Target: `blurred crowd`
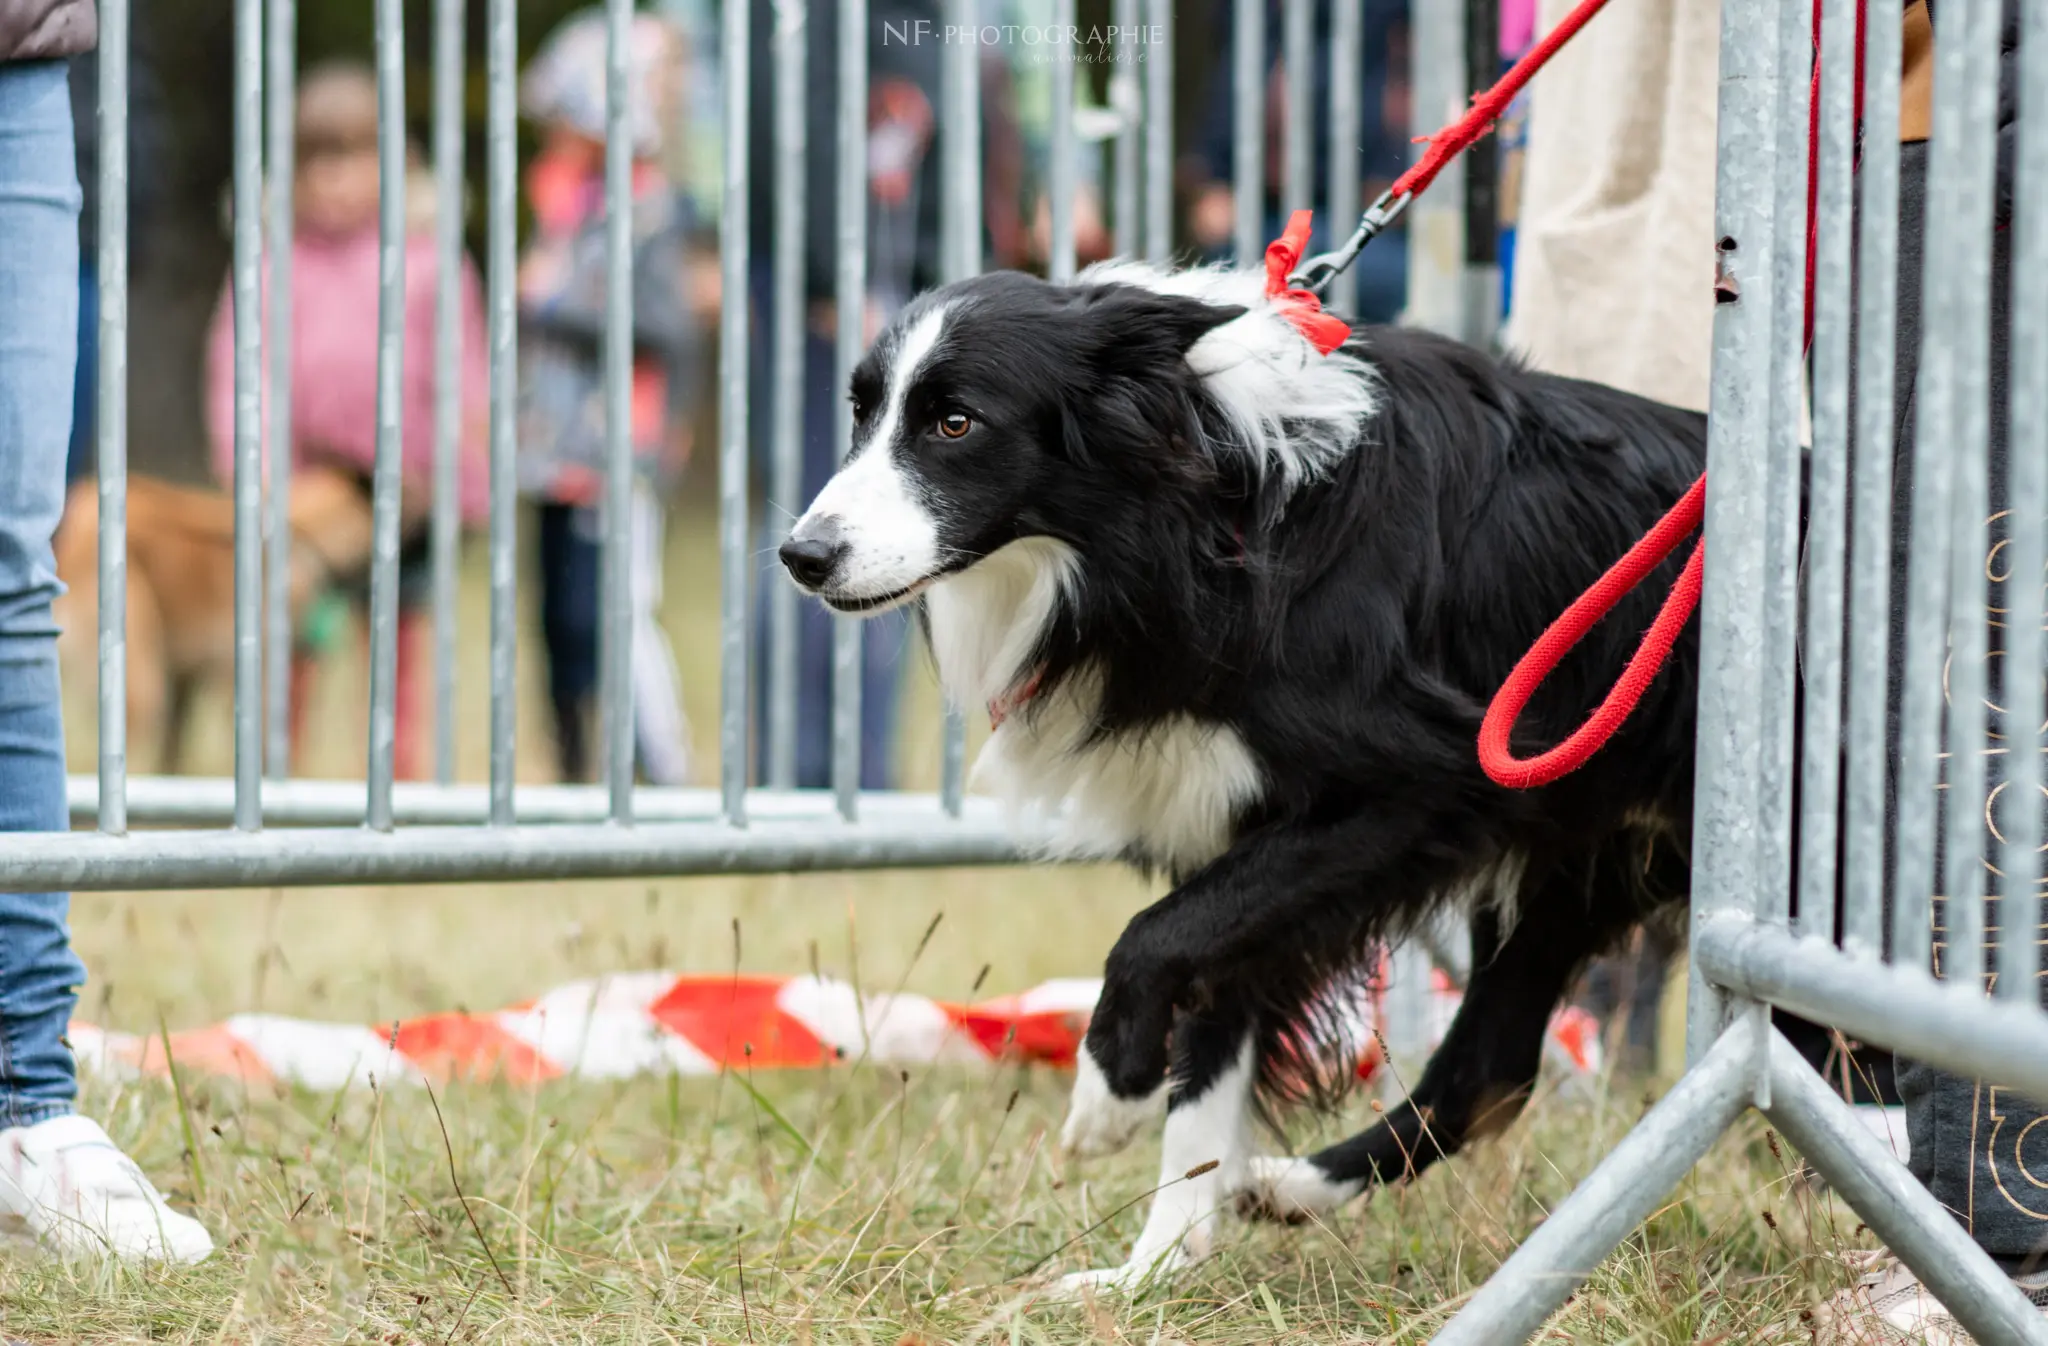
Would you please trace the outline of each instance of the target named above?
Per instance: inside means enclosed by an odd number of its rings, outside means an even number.
[[[519,299],[518,486],[530,509],[520,540],[536,588],[557,768],[565,781],[593,774],[603,533],[605,27],[594,7],[555,26],[520,75],[519,105],[525,121]],[[720,289],[716,234],[721,106],[716,4],[674,0],[632,26],[626,129],[632,140],[634,307],[630,423],[636,470],[628,519],[638,776],[652,784],[689,780],[689,736],[673,655],[660,623],[665,526],[689,468],[693,431],[708,424]],[[379,191],[376,81],[367,63],[331,59],[300,72],[294,141],[289,433],[294,462],[344,469],[369,487],[376,446]],[[939,277],[940,83],[947,31],[938,0],[873,0],[869,7],[867,330]],[[396,765],[401,778],[422,775],[429,597],[428,511],[435,430],[436,217],[470,204],[436,200],[432,174],[414,143],[406,187],[404,463]],[[983,264],[1043,272],[1049,253],[1048,171],[1056,47],[1020,40],[981,43]],[[834,465],[838,7],[812,3],[805,24],[807,151],[802,354],[803,498],[820,488]],[[1318,228],[1336,235],[1411,159],[1407,0],[1365,0],[1358,126],[1330,126],[1329,3],[1316,4],[1310,126],[1316,183],[1325,183],[1331,154],[1357,154],[1361,201],[1322,206]],[[1199,97],[1182,95],[1174,167],[1177,251],[1187,259],[1227,259],[1234,213],[1232,4],[1200,0],[1220,47],[1202,65]],[[768,502],[774,193],[774,0],[752,0],[750,211],[754,500],[762,502],[754,554],[769,555],[776,509],[800,509],[802,500]],[[1136,225],[1113,217],[1113,141],[1147,53],[1141,32],[1081,53],[1076,82],[1080,177],[1074,233],[1081,264],[1111,256]],[[487,514],[488,377],[479,268],[465,256],[460,277],[459,508],[465,530],[481,529]],[[862,678],[864,788],[890,788],[905,632],[901,619],[868,624]],[[88,56],[73,65],[82,176],[89,197],[82,231],[80,396],[71,472],[92,470],[94,65]],[[828,615],[806,604],[800,626],[797,784],[823,787],[829,778],[832,663]],[[231,285],[222,280],[205,352],[203,405],[214,470],[223,487],[233,479],[234,321]],[[1269,237],[1280,232],[1287,121],[1280,0],[1267,3],[1267,144],[1260,216]],[[293,656],[294,706],[300,709],[350,615],[365,618],[367,577],[337,586],[301,631]],[[1359,259],[1356,318],[1394,321],[1404,304],[1407,239],[1398,227]],[[154,71],[141,59],[133,69],[132,230],[146,232],[153,200]],[[1048,22],[1049,0],[982,0],[988,32]],[[1528,45],[1532,0],[1503,4],[1502,60]],[[767,622],[761,620],[754,666],[765,678]],[[1507,126],[1512,171],[1519,107]],[[1177,7],[1178,25],[1199,18],[1192,4]],[[762,574],[760,603],[779,577]]]

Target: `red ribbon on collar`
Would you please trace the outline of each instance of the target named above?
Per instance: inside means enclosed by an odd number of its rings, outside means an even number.
[[[1035,696],[1042,682],[1044,670],[1042,668],[1033,672],[1025,682],[1002,696],[987,703],[992,730],[1000,727],[1009,716],[1019,710]]]
[[[1288,289],[1287,282],[1306,250],[1312,230],[1312,211],[1300,210],[1292,213],[1286,229],[1280,238],[1269,244],[1265,256],[1267,277],[1266,294],[1292,325],[1322,354],[1326,355],[1339,347],[1350,334],[1349,326],[1334,315],[1323,311],[1319,297],[1311,291],[1301,288]]]

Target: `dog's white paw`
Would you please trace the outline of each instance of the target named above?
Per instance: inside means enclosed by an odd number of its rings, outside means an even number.
[[[1140,1099],[1122,1099],[1112,1092],[1102,1072],[1085,1045],[1077,1056],[1076,1075],[1068,1113],[1061,1131],[1061,1146],[1066,1153],[1080,1158],[1112,1154],[1127,1145],[1145,1125],[1163,1112],[1168,1088],[1163,1082],[1152,1094]]]
[[[1150,1286],[1163,1282],[1198,1261],[1182,1245],[1175,1245],[1163,1255],[1142,1260],[1136,1257],[1119,1267],[1095,1269],[1063,1275],[1053,1286],[1051,1293],[1056,1299],[1077,1300],[1085,1296],[1134,1298]]]
[[[1363,1184],[1334,1181],[1310,1159],[1282,1156],[1252,1156],[1237,1201],[1239,1212],[1245,1217],[1293,1224],[1321,1220],[1361,1193]]]

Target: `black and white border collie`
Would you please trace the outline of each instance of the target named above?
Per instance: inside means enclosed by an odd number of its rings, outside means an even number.
[[[1366,329],[1323,356],[1266,294],[1261,273],[1109,263],[1064,286],[999,272],[932,291],[904,308],[853,375],[854,455],[798,521],[780,555],[800,586],[846,614],[917,604],[942,683],[960,704],[987,704],[997,726],[977,765],[979,783],[1040,820],[1060,854],[1121,859],[1171,876],[1173,891],[1131,921],[1110,954],[1061,1139],[1080,1156],[1115,1151],[1164,1106],[1162,1185],[1128,1263],[1065,1282],[1123,1287],[1206,1256],[1226,1206],[1275,1219],[1309,1219],[1509,1123],[1536,1077],[1546,1021],[1582,965],[1685,891],[1698,644],[1689,634],[1618,737],[1583,770],[1544,790],[1515,794],[1491,784],[1477,764],[1475,742],[1487,701],[1545,626],[1649,528],[1703,470],[1706,419],[1599,386],[1529,372],[1446,340],[1405,330]],[[1373,946],[1448,906],[1471,919],[1476,967],[1454,1025],[1408,1100],[1360,1135],[1300,1159],[1256,1155],[1253,1121],[1273,1098],[1316,1091],[1331,987],[1354,977]],[[1675,575],[1672,562],[1569,656],[1524,717],[1525,750],[1567,734],[1614,680]]]

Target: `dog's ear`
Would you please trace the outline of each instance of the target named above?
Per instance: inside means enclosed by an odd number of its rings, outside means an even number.
[[[1131,285],[1108,285],[1079,292],[1095,356],[1106,365],[1125,368],[1178,361],[1207,333],[1247,313],[1246,307],[1235,305],[1216,305],[1188,296],[1159,293]]]

